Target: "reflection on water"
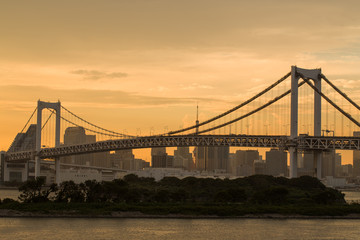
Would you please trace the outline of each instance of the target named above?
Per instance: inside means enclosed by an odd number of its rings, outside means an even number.
[[[120,239],[124,240],[131,239],[147,240],[158,239],[170,239],[174,240],[181,239],[205,239],[209,240],[225,239],[272,240],[285,239],[289,240],[302,239],[359,239],[360,231],[359,225],[360,220],[298,220],[252,219],[85,219],[77,218],[73,219],[53,218],[48,219],[38,218],[2,218],[0,221],[0,227],[1,239],[28,239],[26,240],[50,239],[54,240],[61,239],[82,239],[86,240],[99,239]]]

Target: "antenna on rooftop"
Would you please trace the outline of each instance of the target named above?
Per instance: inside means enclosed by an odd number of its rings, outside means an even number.
[[[198,103],[197,104],[197,114],[196,121],[196,125],[199,125],[198,114],[199,110]],[[196,126],[196,134],[198,134],[199,128],[200,127]]]

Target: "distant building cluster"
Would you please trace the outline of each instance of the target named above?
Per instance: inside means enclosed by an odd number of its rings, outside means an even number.
[[[110,180],[130,173],[160,179],[165,176],[173,176],[184,177],[188,176],[205,177],[220,177],[224,178],[243,177],[258,174],[289,177],[288,156],[286,151],[279,149],[271,149],[265,153],[265,158],[259,154],[258,150],[238,150],[231,152],[229,146],[208,147],[202,146],[193,148],[192,153],[190,147],[178,147],[172,156],[168,154],[165,147],[151,148],[151,163],[135,158],[131,149],[69,156],[60,158],[62,180],[72,180],[76,182],[81,182],[88,179],[103,180]],[[322,178],[332,182],[338,182],[342,184],[346,181],[355,184],[360,184],[360,151],[353,151],[353,164],[342,164],[341,154],[331,150],[322,152]],[[24,181],[34,176],[34,161],[5,163],[2,156],[0,164],[1,182],[15,181],[19,182]],[[31,125],[25,133],[19,133],[15,138],[8,151],[12,152],[34,150],[36,141],[36,125]],[[87,134],[83,127],[70,127],[65,130],[63,145],[72,145],[88,143],[96,142],[96,136]],[[314,153],[306,152],[298,152],[298,176],[307,175],[316,176],[316,166],[314,166]],[[41,166],[41,174],[46,177],[49,183],[54,181],[55,170],[52,162],[43,160]],[[360,137],[360,132],[354,132],[354,136]],[[346,179],[340,181],[335,179]]]
[[[126,170],[137,170],[149,167],[149,163],[141,159],[136,159],[133,154],[131,150],[118,150],[120,151],[94,153],[77,155],[62,157],[61,159],[61,163],[77,165],[84,165],[101,167],[106,168],[116,168]],[[96,142],[96,135],[87,135],[83,127],[69,127],[65,130],[64,141],[63,145],[73,145],[78,144],[91,143]]]

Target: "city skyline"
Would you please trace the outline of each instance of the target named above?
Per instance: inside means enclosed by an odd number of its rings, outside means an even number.
[[[293,3],[279,1],[271,4],[265,1],[226,2],[214,1],[192,1],[172,2],[166,1],[106,2],[87,1],[86,5],[79,1],[65,1],[54,3],[43,1],[4,2],[0,11],[3,20],[0,25],[4,31],[0,40],[1,66],[0,72],[1,82],[0,111],[1,119],[0,150],[7,150],[16,134],[22,127],[39,99],[46,101],[62,101],[70,108],[95,123],[100,123],[110,129],[136,134],[138,127],[143,133],[150,132],[152,127],[160,132],[166,127],[174,129],[194,123],[196,118],[196,104],[200,106],[200,122],[237,104],[275,81],[289,71],[291,65],[307,68],[322,68],[323,72],[357,102],[360,102],[358,82],[360,78],[359,57],[360,20],[356,14],[359,4],[356,0],[345,3],[324,1]],[[315,17],[305,18],[305,13]]]

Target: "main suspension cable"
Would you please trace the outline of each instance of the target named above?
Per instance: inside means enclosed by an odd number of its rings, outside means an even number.
[[[348,101],[355,107],[359,110],[360,110],[360,106],[357,104],[344,93],[331,82],[327,79],[325,75],[322,74],[320,75],[323,80],[324,80],[336,91]]]
[[[225,123],[217,126],[200,131],[196,134],[199,134],[215,130],[216,129],[223,127],[238,121],[252,115],[265,108],[276,102],[284,97],[290,93],[291,93],[291,89],[287,91],[271,100],[267,103],[239,117]],[[302,86],[305,82],[306,81],[302,81],[302,82],[298,84],[298,87]]]
[[[62,116],[60,116],[60,118],[69,123],[75,126],[84,128],[85,130],[95,133],[102,135],[113,137],[122,137],[135,138],[134,136],[126,135],[123,134],[119,135],[110,134],[97,131],[84,127],[73,122],[67,119]],[[49,109],[49,111],[53,112],[54,114],[54,111]]]
[[[109,130],[106,129],[89,122],[86,120],[78,116],[63,106],[61,106],[63,109],[75,117],[84,122],[94,127],[104,131],[107,132],[111,133],[113,134],[108,136],[116,135],[124,137],[128,137],[130,138],[135,136],[129,135],[127,135],[120,133]],[[104,135],[106,135],[105,133]]]
[[[351,121],[359,127],[360,127],[360,123],[354,119],[351,115],[343,110],[336,104],[320,91],[310,82],[308,78],[306,78],[303,74],[299,73],[298,73],[301,78],[315,91],[322,97],[330,104],[345,116]]]
[[[212,122],[231,113],[244,106],[248,104],[261,96],[272,89],[279,84],[289,77],[291,74],[291,72],[289,72],[280,79],[273,84],[268,87],[256,95],[246,101],[227,111],[223,113],[205,121],[195,125],[182,129],[180,129],[175,131],[171,131],[166,134],[171,135],[187,131],[192,129],[197,128],[204,125]]]
[[[28,120],[23,128],[20,133],[23,133],[24,130],[34,115],[37,110],[37,106],[35,109]]]

